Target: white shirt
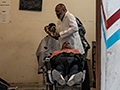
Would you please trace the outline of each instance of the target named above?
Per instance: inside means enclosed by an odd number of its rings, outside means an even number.
[[[70,44],[72,49],[76,49],[79,50],[80,53],[83,54],[85,53],[83,47],[83,45],[82,45],[80,37],[78,31],[78,27],[76,21],[76,19],[73,14],[72,14],[67,11],[62,21],[60,20],[58,20],[57,25],[57,32],[61,33],[60,34],[59,40],[60,44],[60,48],[62,48],[63,43],[66,41],[68,41]]]

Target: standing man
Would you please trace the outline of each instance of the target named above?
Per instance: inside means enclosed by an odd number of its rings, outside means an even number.
[[[58,4],[55,8],[56,15],[58,19],[56,30],[57,34],[55,35],[51,35],[53,38],[58,39],[60,44],[60,48],[62,48],[63,43],[67,41],[70,43],[72,49],[76,49],[79,50],[80,53],[83,54],[85,53],[83,47],[83,45],[82,45],[80,37],[78,32],[78,28],[75,16],[68,11],[67,10],[64,4],[60,3],[61,4]],[[45,30],[46,32],[47,27],[46,25]]]
[[[84,54],[84,52],[83,45],[82,45],[80,37],[78,32],[78,28],[75,16],[68,11],[67,10],[65,5],[61,3],[59,4],[55,7],[55,9],[56,15],[58,19],[56,31],[59,33],[55,36],[52,37],[58,38],[58,39],[60,43],[60,47],[62,47],[63,43],[66,41],[68,41],[70,44],[72,49],[76,49],[80,51],[79,52],[82,54]]]

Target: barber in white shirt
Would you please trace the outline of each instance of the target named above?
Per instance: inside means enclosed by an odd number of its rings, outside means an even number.
[[[67,10],[64,4],[61,3],[59,4],[55,7],[55,11],[58,19],[56,31],[58,32],[57,34],[52,36],[54,38],[58,39],[60,43],[60,48],[62,48],[62,46],[65,41],[68,41],[70,44],[72,49],[76,49],[79,50],[80,53],[83,54],[85,53],[83,47],[83,45],[82,45],[80,37],[78,31],[78,27],[77,25],[75,16],[69,12]],[[45,30],[47,27],[46,25]]]

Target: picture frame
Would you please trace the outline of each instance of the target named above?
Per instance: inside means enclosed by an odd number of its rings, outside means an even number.
[[[23,10],[36,11],[42,11],[42,0],[20,0],[19,10]]]

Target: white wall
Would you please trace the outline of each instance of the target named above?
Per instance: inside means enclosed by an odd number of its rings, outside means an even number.
[[[120,6],[118,2],[120,2],[120,0],[102,0],[102,4],[100,4],[104,7],[102,8],[101,9],[101,17],[102,15],[101,20],[102,21],[101,24],[102,29],[101,27],[102,32],[101,37],[102,35],[101,44],[101,90],[120,90],[120,79],[119,75],[120,77],[120,71],[119,73],[120,67],[120,13],[119,15],[120,11]],[[105,16],[106,18],[102,17]],[[106,25],[105,23],[106,21]],[[114,23],[111,23],[112,22]],[[109,28],[106,28],[107,27]]]
[[[101,56],[101,83],[102,81],[101,86],[101,90],[105,90],[105,82],[106,74],[105,76],[106,72],[106,47],[103,34],[103,31],[101,29],[102,34],[101,32],[101,53],[102,51]]]
[[[19,1],[21,0],[11,0],[10,19],[10,23],[5,24],[1,23],[0,24],[0,77],[1,77],[11,83],[23,83],[38,82],[42,83],[40,76],[40,75],[37,74],[37,64],[38,66],[37,60],[35,54],[38,46],[42,38],[46,36],[46,34],[44,31],[44,26],[49,23],[52,22],[56,23],[57,18],[56,18],[54,10],[55,6],[60,2],[62,2],[66,5],[68,10],[76,16],[80,18],[86,29],[86,37],[91,45],[92,45],[91,41],[95,40],[95,0],[60,0],[62,1],[56,0],[43,0],[42,12],[29,11],[25,11],[19,10]],[[92,60],[91,50],[89,50],[88,57],[89,58]]]

